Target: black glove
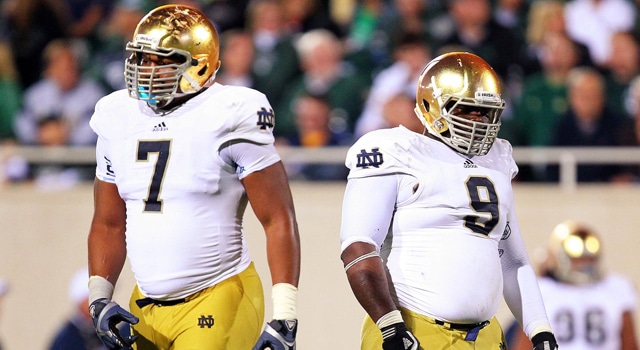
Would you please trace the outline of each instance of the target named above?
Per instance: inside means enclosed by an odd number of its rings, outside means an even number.
[[[129,329],[130,324],[134,324],[138,323],[139,319],[121,307],[116,303],[110,300],[102,298],[95,301],[88,307],[97,333],[103,343],[110,349],[132,349],[132,346],[137,336],[131,336]]]
[[[553,334],[549,332],[542,332],[535,335],[532,339],[533,346],[533,350],[554,350],[558,349],[558,345],[555,338]]]
[[[254,350],[263,350],[267,349],[274,350],[295,350],[296,348],[295,339],[297,331],[298,320],[294,319],[292,320],[273,320],[266,324],[265,328],[259,339],[253,349]]]
[[[410,331],[406,327],[404,323],[398,323],[383,327],[381,330],[383,339],[382,350],[416,350],[420,349],[420,343]]]

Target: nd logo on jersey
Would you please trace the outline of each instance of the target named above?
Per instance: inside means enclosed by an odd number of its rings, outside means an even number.
[[[258,120],[257,125],[260,126],[260,129],[264,130],[268,127],[269,128],[273,128],[274,126],[274,114],[273,109],[271,109],[267,110],[266,108],[262,107],[261,109],[257,111]]]
[[[355,166],[365,169],[369,168],[371,166],[378,168],[384,162],[383,155],[379,150],[379,148],[373,148],[371,152],[367,152],[366,150],[362,149],[360,153],[357,156],[357,165]]]

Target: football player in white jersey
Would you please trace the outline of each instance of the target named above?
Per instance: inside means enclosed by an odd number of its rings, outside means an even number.
[[[219,65],[219,37],[213,25],[198,9],[180,5],[166,5],[154,9],[141,19],[126,49],[131,55],[125,62],[126,89],[107,95],[97,103],[90,125],[98,136],[96,149],[97,165],[94,193],[95,209],[88,239],[90,310],[98,333],[108,347],[144,350],[159,349],[294,349],[297,326],[296,303],[300,264],[299,234],[289,185],[283,165],[273,143],[274,112],[263,93],[248,88],[222,85],[214,82]],[[243,230],[243,216],[248,202],[264,228],[268,261],[272,280],[273,320],[264,326],[264,305],[262,285],[249,253]],[[136,281],[127,311],[112,300],[112,293],[127,256]],[[122,326],[133,329],[130,337],[121,332]]]
[[[471,53],[451,52],[435,58],[423,70],[418,81],[415,112],[427,129],[422,134],[400,127],[370,132],[358,140],[348,152],[346,162],[350,172],[344,196],[341,231],[341,256],[353,293],[367,313],[362,329],[362,350],[431,349],[469,349],[498,350],[506,348],[503,331],[495,316],[503,297],[533,342],[535,350],[556,349],[556,342],[547,318],[534,271],[529,261],[516,218],[511,181],[518,172],[509,142],[497,138],[500,125],[500,115],[505,106],[497,74],[483,59]]]
[[[637,293],[635,287],[627,277],[614,273],[605,273],[601,268],[602,246],[600,237],[591,229],[580,223],[569,220],[557,225],[552,232],[544,259],[540,265],[539,276],[539,284],[551,324],[555,332],[559,346],[563,350],[637,350],[638,346],[633,318],[637,303]],[[511,349],[520,350],[530,349],[530,342],[519,331]]]

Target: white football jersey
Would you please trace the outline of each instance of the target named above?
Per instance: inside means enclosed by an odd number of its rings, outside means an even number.
[[[499,243],[519,230],[515,221],[513,193],[511,182],[518,170],[511,153],[511,144],[498,138],[487,155],[470,158],[453,150],[441,142],[401,127],[370,132],[357,141],[350,149],[345,163],[350,170],[349,180],[381,176],[398,176],[398,191],[389,234],[377,235],[365,222],[373,218],[343,216],[343,230],[340,235],[344,246],[369,235],[378,247],[392,278],[391,290],[399,305],[424,315],[449,322],[472,323],[488,320],[495,315],[502,299],[503,281]],[[362,203],[364,215],[376,215],[376,203]]]
[[[625,311],[635,311],[637,300],[635,288],[628,279],[620,275],[608,275],[596,283],[583,285],[573,285],[559,282],[547,277],[540,278],[539,284],[549,319],[557,341],[561,350],[617,350],[621,349],[622,316]]]
[[[253,172],[264,168],[280,160],[273,144],[273,110],[263,94],[252,89],[215,84],[173,111],[163,116],[155,113],[143,102],[130,98],[124,90],[115,92],[100,100],[89,124],[98,135],[96,176],[99,180],[115,183],[126,204],[126,242],[131,267],[141,291],[145,296],[158,299],[173,299],[182,298],[215,284],[244,270],[251,261],[243,233],[243,215],[248,202],[240,179]],[[240,141],[272,146],[273,153],[250,164],[228,164],[218,154],[227,145]]]

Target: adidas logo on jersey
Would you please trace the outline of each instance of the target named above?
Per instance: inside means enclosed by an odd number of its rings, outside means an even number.
[[[467,159],[467,161],[466,159],[463,165],[464,168],[477,168],[477,164],[476,166],[471,160]]]
[[[157,125],[153,127],[152,132],[161,131],[167,131],[168,129],[168,128],[165,123],[166,122],[162,122]]]

